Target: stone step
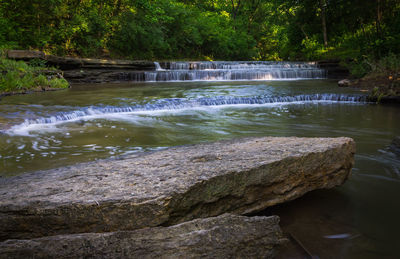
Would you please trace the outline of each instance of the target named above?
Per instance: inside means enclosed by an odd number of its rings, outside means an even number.
[[[159,227],[149,228],[132,231],[124,231],[105,233],[91,233],[53,236],[29,240],[11,240],[0,243],[0,258],[8,259],[17,258],[273,258],[281,244],[287,241],[283,237],[279,225],[279,217],[275,216],[267,217],[247,217],[225,214],[214,218],[198,219],[169,227]]]
[[[20,60],[24,60],[39,59],[46,60],[48,65],[55,66],[62,70],[79,69],[87,68],[88,69],[118,69],[141,70],[155,70],[155,66],[154,62],[150,61],[143,61],[121,60],[100,59],[86,58],[64,57],[60,57],[46,54],[40,51],[20,50],[9,50],[7,53],[8,58]]]

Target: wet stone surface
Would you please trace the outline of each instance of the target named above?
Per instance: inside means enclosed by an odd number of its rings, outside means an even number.
[[[132,231],[124,231],[105,233],[92,233],[63,235],[46,237],[30,240],[11,240],[0,243],[0,258],[112,258],[225,258],[272,258],[276,255],[277,247],[287,242],[279,227],[279,217],[275,216],[267,217],[247,217],[225,214],[220,216],[206,219],[198,219],[169,227],[159,227],[149,228]]]
[[[268,137],[242,139],[189,146],[178,147],[156,152],[129,156],[119,160],[104,160],[13,177],[0,179],[0,240],[12,238],[32,238],[51,235],[94,232],[107,232],[136,229],[163,225],[167,226],[199,218],[212,217],[228,212],[239,214],[247,214],[262,210],[270,206],[294,199],[314,189],[329,188],[342,184],[347,178],[352,167],[355,144],[351,138],[281,138]]]

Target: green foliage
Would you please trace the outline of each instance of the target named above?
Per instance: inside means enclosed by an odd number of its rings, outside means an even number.
[[[211,57],[211,59],[251,59],[254,54],[253,48],[256,44],[252,37],[240,30],[235,30],[229,16],[219,14],[207,11],[202,11],[196,8],[177,2],[160,0],[154,2],[160,5],[160,8],[143,4],[135,6],[134,11],[124,13],[119,29],[109,42],[109,48],[120,55],[138,59],[171,59],[192,57],[197,58]]]
[[[69,84],[65,79],[61,78],[62,79],[56,78],[54,78],[49,81],[48,80],[48,85],[52,88],[60,88],[60,89],[64,88],[68,88],[69,86]]]
[[[33,72],[42,68],[38,68],[30,66],[26,63],[22,61],[16,61],[9,59],[1,58],[0,61],[0,70],[3,71],[13,71],[22,73]]]
[[[31,59],[29,62],[29,66],[34,67],[41,68],[45,68],[46,66],[47,61],[42,59],[34,58],[36,59]]]
[[[10,71],[10,72],[3,74],[0,77],[0,92],[10,92],[12,91],[21,89],[23,87],[19,73],[16,71]]]
[[[324,48],[324,46],[320,43],[318,41],[315,36],[314,38],[309,38],[303,39],[302,44],[303,47],[302,52],[307,60],[314,60],[320,57],[320,52],[322,52]]]
[[[369,56],[364,56],[359,59],[355,59],[350,62],[346,64],[349,69],[351,74],[356,77],[360,78],[368,74],[372,74],[385,75],[395,74],[399,73],[400,69],[400,56],[393,53],[389,53],[388,55],[376,60],[373,59]]]
[[[33,79],[34,83],[34,85],[39,86],[45,86],[49,84],[49,82],[46,76],[45,76],[41,74],[39,75]]]
[[[22,61],[16,61],[4,58],[0,58],[0,93],[5,92],[19,92],[28,90],[33,89],[40,89],[48,87],[55,88],[66,88],[69,86],[68,82],[64,79],[50,76],[46,76],[44,73],[47,71],[52,71],[45,67],[44,67],[42,62],[39,62],[41,66],[33,66],[26,63]]]
[[[71,0],[2,0],[0,7],[0,49],[36,49],[59,55],[76,55],[86,57],[109,57],[139,59],[217,59],[239,60],[248,59],[258,60],[262,59],[275,60],[289,59],[305,60],[330,58],[351,59],[363,59],[363,55],[376,60],[391,54],[400,55],[400,2],[396,0],[375,1],[355,0],[255,0],[249,1],[231,0],[103,0],[87,0],[83,1]],[[324,46],[323,30],[327,31],[328,47]],[[326,27],[322,22],[324,17]],[[363,65],[358,68],[361,72]]]
[[[379,72],[386,72],[386,71],[390,73],[399,73],[400,71],[400,55],[397,55],[393,53],[389,53],[388,55],[382,58],[377,62],[376,69]]]
[[[359,78],[360,78],[371,72],[371,67],[368,62],[367,62],[364,60],[361,61],[355,60],[354,61],[348,64],[347,65],[351,74],[356,77]]]

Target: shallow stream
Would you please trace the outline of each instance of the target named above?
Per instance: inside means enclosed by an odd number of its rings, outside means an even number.
[[[391,151],[389,146],[393,138],[400,133],[400,107],[378,105],[365,102],[364,94],[356,90],[337,88],[336,82],[327,80],[291,80],[285,81],[188,82],[139,83],[88,85],[74,85],[68,90],[7,97],[0,100],[0,176],[10,176],[36,170],[41,170],[104,158],[117,157],[136,152],[161,149],[178,145],[183,145],[249,136],[352,137],[357,143],[356,162],[350,179],[341,187],[332,190],[315,192],[299,200],[276,209],[278,214],[283,212],[282,221],[299,240],[314,254],[326,259],[331,254],[335,258],[391,258],[397,255],[400,244],[400,158]]]

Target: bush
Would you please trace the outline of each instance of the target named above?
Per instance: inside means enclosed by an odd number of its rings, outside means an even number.
[[[47,61],[42,59],[34,58],[36,59],[32,59],[29,61],[29,65],[33,67],[41,68],[45,68],[46,66]]]
[[[314,37],[305,39],[303,39],[302,43],[303,49],[301,50],[307,60],[315,60],[320,58],[322,53],[324,52],[324,48],[323,44],[319,43],[314,34]]]
[[[388,55],[378,60],[373,59],[369,56],[362,56],[361,58],[355,59],[351,62],[346,64],[352,75],[358,78],[364,77],[368,74],[388,74],[399,73],[400,69],[400,55],[392,54],[394,53],[389,53]]]
[[[51,88],[58,88],[62,89],[63,88],[67,88],[69,87],[69,83],[64,79],[63,78],[59,79],[60,78],[54,78],[49,81],[49,84]]]
[[[48,79],[47,78],[47,77],[41,74],[35,78],[34,81],[35,86],[47,86],[49,83]]]
[[[389,53],[388,55],[382,58],[377,62],[376,69],[379,72],[397,72],[397,74],[400,70],[400,55],[396,55],[393,53]]]
[[[41,89],[45,87],[60,88],[67,88],[69,85],[65,79],[61,78],[49,78],[42,72],[49,69],[42,64],[38,64],[41,66],[32,66],[22,61],[18,61],[2,58],[0,58],[0,92],[17,92],[24,91],[32,89]]]
[[[364,60],[359,61],[356,59],[350,63],[346,64],[346,65],[349,70],[351,74],[357,78],[361,78],[373,70],[372,69],[370,65],[369,66],[370,63]]]

